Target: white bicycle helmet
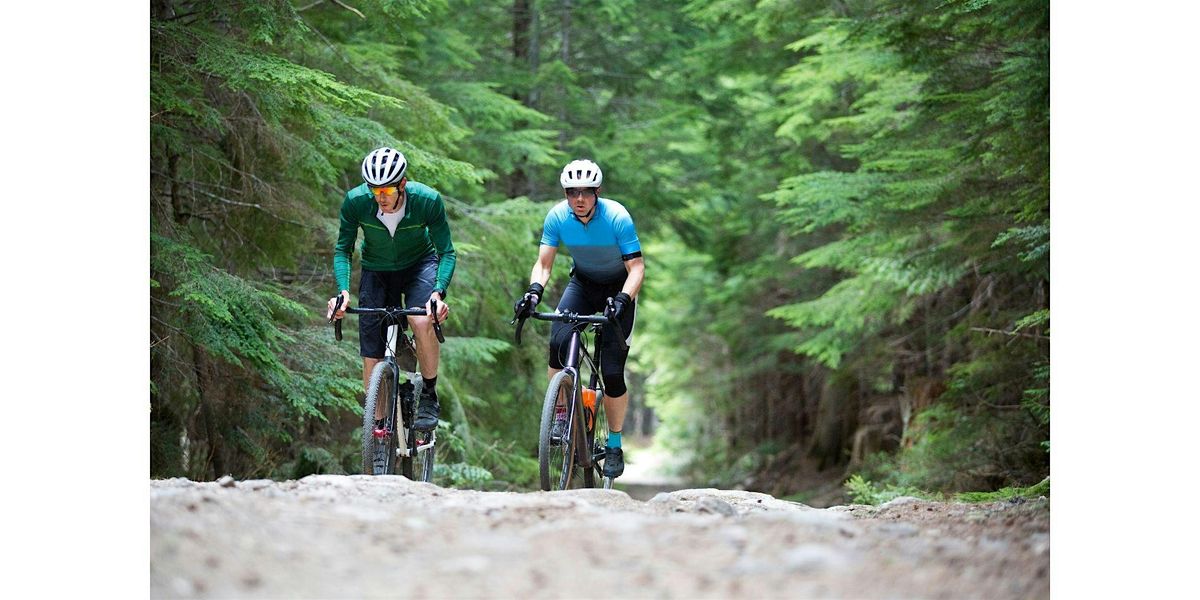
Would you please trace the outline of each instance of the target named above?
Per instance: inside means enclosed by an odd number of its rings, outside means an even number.
[[[378,187],[396,185],[404,176],[408,166],[405,157],[398,151],[389,147],[381,147],[369,153],[363,161],[362,166],[362,176],[368,185]]]
[[[599,166],[590,160],[573,160],[565,166],[560,176],[560,183],[562,188],[595,188],[601,185],[603,175]]]

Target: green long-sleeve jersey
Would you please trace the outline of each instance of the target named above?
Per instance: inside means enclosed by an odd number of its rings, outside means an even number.
[[[405,187],[407,197],[404,215],[393,236],[377,216],[379,207],[366,183],[347,191],[341,208],[339,234],[334,253],[334,273],[339,290],[350,290],[351,257],[359,228],[363,230],[362,267],[369,270],[390,271],[405,269],[426,256],[435,253],[440,257],[435,289],[447,290],[455,268],[456,256],[441,196],[435,189],[418,182],[408,181]]]

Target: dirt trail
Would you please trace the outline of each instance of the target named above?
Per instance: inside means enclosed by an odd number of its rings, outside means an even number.
[[[652,438],[629,439],[626,444],[625,467],[623,474],[616,480],[615,487],[627,493],[632,499],[645,501],[651,499],[659,493],[675,491],[697,486],[690,486],[681,478],[671,474],[675,468],[681,461],[666,450],[654,445]]]
[[[1045,598],[1049,596],[1049,504],[1047,500],[980,505],[948,504],[901,498],[881,507],[849,506],[815,509],[756,493],[712,490],[679,490],[642,503],[616,490],[582,490],[547,493],[482,492],[447,489],[394,476],[321,476],[283,482],[262,480],[197,483],[181,479],[150,481],[151,597],[262,597],[440,597],[869,598]]]

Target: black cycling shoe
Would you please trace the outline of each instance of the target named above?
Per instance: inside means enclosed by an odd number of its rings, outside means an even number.
[[[415,390],[414,386],[412,382],[405,382],[399,386],[398,392],[402,418],[406,422],[410,422],[414,419],[415,407],[415,400],[414,396]]]
[[[422,390],[415,420],[413,424],[413,429],[420,431],[431,431],[437,427],[440,408],[435,390],[426,388]]]
[[[611,478],[617,478],[622,474],[624,469],[623,452],[622,448],[616,448],[608,447],[605,452],[605,456],[603,464],[603,476]]]

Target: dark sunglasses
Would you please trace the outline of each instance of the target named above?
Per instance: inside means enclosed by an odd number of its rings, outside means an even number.
[[[565,195],[569,198],[584,196],[594,193],[594,188],[571,188],[565,190]]]

